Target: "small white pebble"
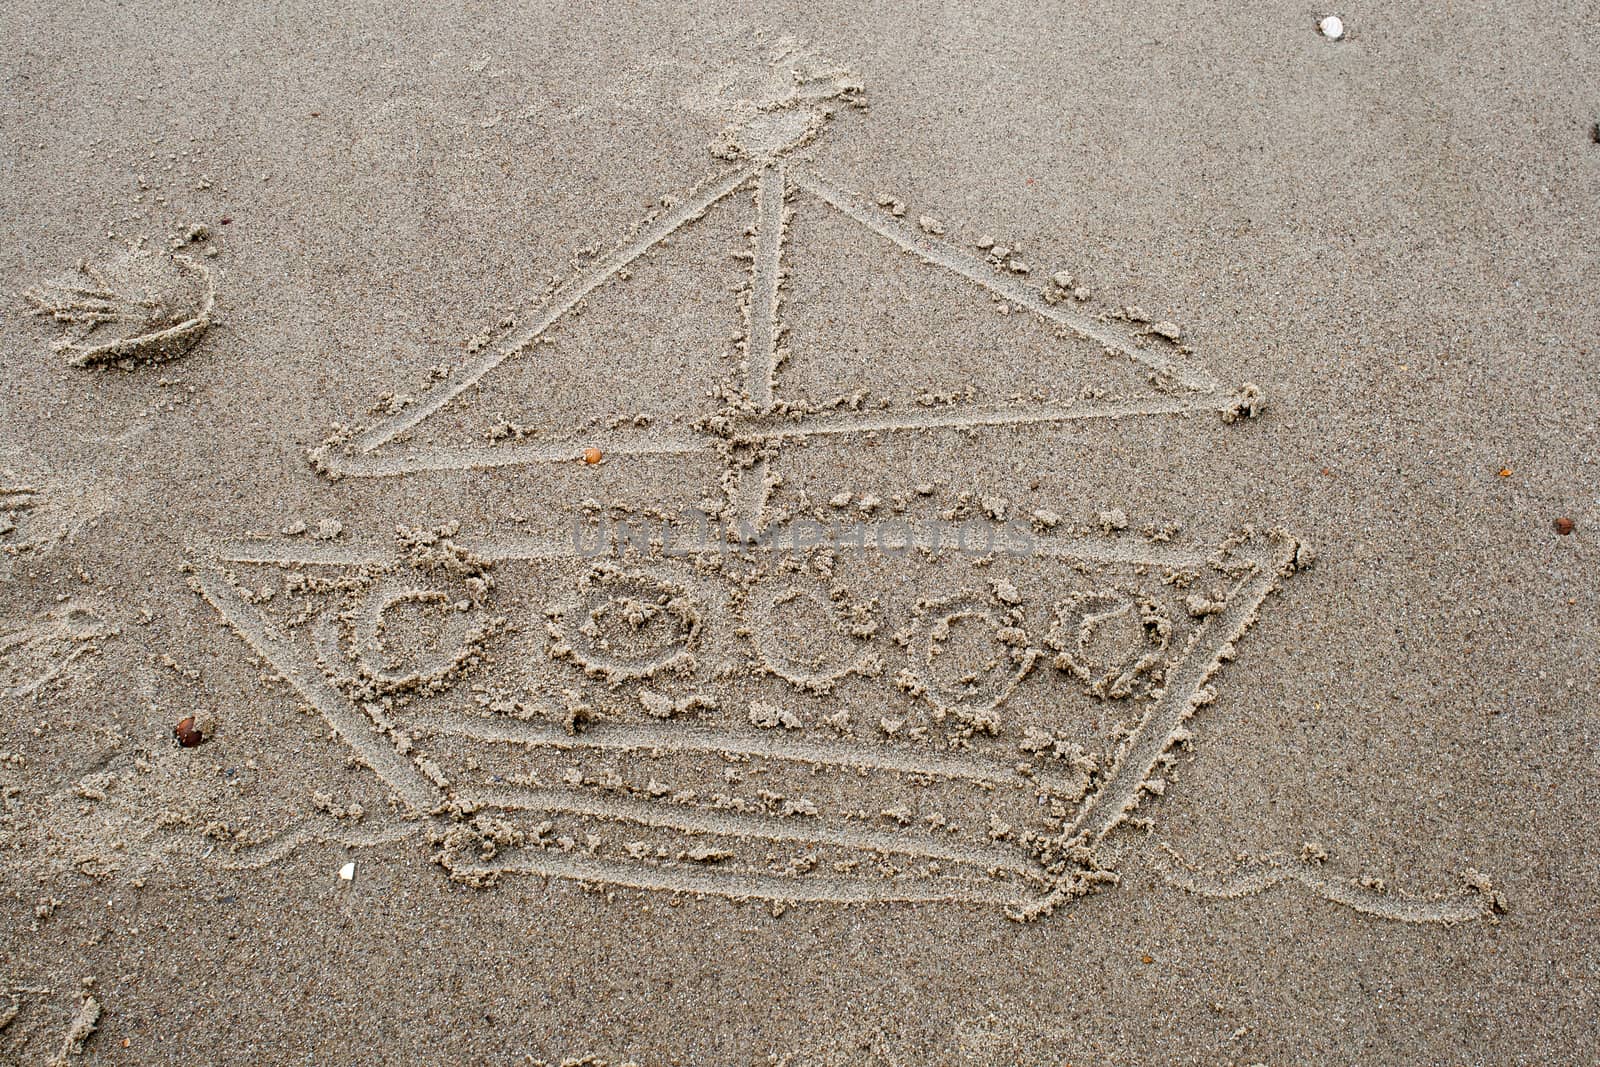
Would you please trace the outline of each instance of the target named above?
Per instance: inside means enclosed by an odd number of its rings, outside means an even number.
[[[1342,19],[1336,15],[1328,15],[1319,20],[1318,28],[1322,35],[1330,40],[1340,40],[1344,36],[1345,30]]]
[[[353,881],[355,870],[355,863],[352,861],[344,864],[339,871],[339,876],[342,881]]]

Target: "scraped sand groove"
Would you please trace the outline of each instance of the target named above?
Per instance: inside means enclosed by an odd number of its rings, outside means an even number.
[[[703,453],[721,461],[720,502],[693,531],[658,515],[662,541],[643,546],[616,534],[590,552],[558,531],[512,535],[398,527],[393,545],[350,545],[333,536],[197,546],[192,587],[391,792],[397,823],[360,832],[302,827],[236,860],[265,864],[310,839],[369,845],[427,833],[435,861],[458,880],[481,886],[518,872],[613,887],[793,903],[966,902],[1001,906],[1016,919],[1034,919],[1120,881],[1108,839],[1122,827],[1154,828],[1145,810],[1167,793],[1177,752],[1194,739],[1188,723],[1219,695],[1222,669],[1282,585],[1314,557],[1291,533],[1244,528],[1213,543],[1175,541],[1172,526],[1133,528],[1120,510],[1076,526],[1047,511],[1012,516],[1003,494],[947,495],[932,485],[776,501],[785,449],[811,438],[1201,415],[1212,433],[1260,411],[1261,392],[1248,382],[1228,389],[1197,363],[1178,329],[1129,306],[1091,312],[1069,275],[1034,283],[1031,266],[989,240],[975,254],[946,239],[936,218],[909,224],[892,196],[870,204],[796,160],[844,107],[865,107],[858,86],[843,75],[755,114],[717,150],[731,164],[664,206],[612,250],[497,327],[502,336],[371,427],[342,432],[309,453],[312,466],[328,479],[422,477],[582,459],[639,460],[645,485],[677,458]],[[828,210],[927,269],[959,278],[1003,315],[1035,316],[1064,346],[1136,375],[1130,390],[998,401],[955,397],[911,404],[785,400],[787,249],[791,219],[801,210]],[[488,433],[473,441],[415,443],[434,417],[469,404],[475,388],[504,364],[536,360],[551,331],[674,235],[749,194],[748,279],[741,291],[740,390],[720,407],[661,430],[643,421],[575,432]],[[1491,914],[1497,897],[1481,887],[1437,903],[1349,891],[1338,881],[1276,867],[1212,894],[1233,897],[1289,882],[1367,914],[1411,922],[1452,922]],[[913,521],[1017,523],[1029,551],[971,556],[894,530]],[[784,551],[779,532],[797,519],[832,524],[852,518],[853,541]]]

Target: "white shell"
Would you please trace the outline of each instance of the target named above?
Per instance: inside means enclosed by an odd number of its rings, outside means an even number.
[[[1323,36],[1331,40],[1339,40],[1344,36],[1345,30],[1343,20],[1338,15],[1328,15],[1319,20],[1318,27]]]

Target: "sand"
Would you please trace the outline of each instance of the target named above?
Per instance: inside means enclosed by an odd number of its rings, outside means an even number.
[[[998,4],[941,9],[678,5],[406,12],[327,5],[245,11],[68,7],[7,15],[0,432],[0,1059],[17,1063],[1200,1064],[1584,1062],[1597,1046],[1593,691],[1600,655],[1595,199],[1600,190],[1593,13],[1127,7],[1101,13]]]

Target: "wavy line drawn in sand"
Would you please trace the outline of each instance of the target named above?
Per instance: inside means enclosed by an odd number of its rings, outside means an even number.
[[[193,349],[210,326],[216,299],[212,270],[191,256],[133,249],[100,264],[81,259],[71,274],[44,282],[23,294],[33,313],[63,326],[62,337],[52,345],[72,366],[115,366],[125,370],[180,358]]]
[[[207,548],[193,586],[390,790],[403,823],[355,836],[302,825],[249,858],[264,864],[311,840],[359,845],[426,835],[435,861],[456,880],[480,886],[517,872],[605,886],[793,903],[958,902],[999,906],[1017,920],[1037,919],[1121,881],[1111,836],[1168,791],[1178,750],[1192,743],[1191,720],[1213,701],[1220,672],[1281,584],[1311,562],[1311,550],[1287,533],[1244,530],[1216,545],[1175,543],[1156,526],[1135,534],[1119,512],[1077,527],[1036,511],[1034,549],[1020,560],[1000,551],[978,562],[893,531],[916,499],[972,516],[970,494],[940,501],[938,486],[894,495],[894,519],[872,518],[883,499],[842,493],[828,505],[860,511],[855,553],[783,551],[779,522],[831,515],[773,495],[785,446],[813,437],[967,430],[1210,413],[1226,425],[1259,412],[1259,389],[1227,389],[1194,361],[1178,330],[1129,308],[1094,313],[1065,274],[1039,285],[1001,248],[964,251],[929,217],[911,226],[892,197],[872,205],[823,177],[801,155],[847,106],[865,107],[858,85],[835,71],[752,108],[713,149],[725,166],[501,327],[499,342],[475,339],[471,358],[372,427],[343,433],[310,453],[326,477],[388,477],[575,461],[593,446],[609,457],[718,458],[724,504],[702,528],[668,530],[647,544],[615,534],[591,552],[558,536],[437,533],[420,554],[414,531],[390,545],[255,541]],[[960,393],[907,404],[812,403],[785,394],[791,222],[811,211],[1010,315],[1013,311],[1139,379],[1136,394],[1082,393],[1005,402]],[[423,427],[511,361],[535,361],[548,331],[696,221],[746,204],[740,313],[736,374],[711,390],[722,408],[568,432],[534,425],[467,443],[416,443]],[[385,612],[408,606],[445,611],[448,622],[390,647]],[[492,621],[475,627],[447,618],[453,604]]]
[[[749,105],[743,122],[729,127],[712,154],[729,164],[643,223],[638,231],[526,309],[502,322],[503,337],[432,385],[424,394],[372,427],[327,442],[309,453],[314,467],[329,477],[399,477],[428,471],[479,470],[527,464],[572,462],[592,446],[613,457],[721,456],[728,499],[723,516],[732,531],[757,532],[764,524],[775,464],[786,442],[817,436],[1072,423],[1076,421],[1216,413],[1229,422],[1260,409],[1260,391],[1248,384],[1229,391],[1196,362],[1173,326],[1150,326],[1136,309],[1089,312],[1058,279],[1035,285],[1011,262],[973,254],[942,236],[942,227],[910,225],[888,208],[872,206],[798,162],[799,151],[818,140],[845,108],[866,109],[859,82],[833,67],[797,69],[788,92]],[[1063,338],[1089,344],[1148,375],[1137,396],[1087,395],[1006,403],[972,401],[934,408],[915,405],[864,410],[808,410],[804,401],[781,394],[780,370],[790,358],[782,314],[790,224],[798,212],[830,211],[936,273],[959,278],[981,294],[1032,315]],[[625,282],[634,264],[712,211],[736,206],[749,195],[749,248],[729,251],[750,264],[741,297],[740,396],[720,409],[702,414],[690,432],[672,426],[605,435],[575,428],[534,443],[407,444],[406,438],[508,361],[536,360],[547,331],[580,310],[586,300],[604,286]]]
[[[1380,880],[1331,877],[1319,868],[1327,858],[1308,845],[1298,860],[1276,853],[1242,859],[1231,873],[1208,876],[1164,843],[1160,846],[1173,862],[1161,875],[1170,884],[1199,897],[1229,901],[1263,893],[1284,885],[1294,885],[1315,896],[1361,914],[1403,923],[1448,925],[1486,919],[1491,921],[1508,910],[1506,899],[1482,874],[1470,868],[1460,873],[1460,890],[1449,897],[1430,899],[1414,897],[1391,889]]]

